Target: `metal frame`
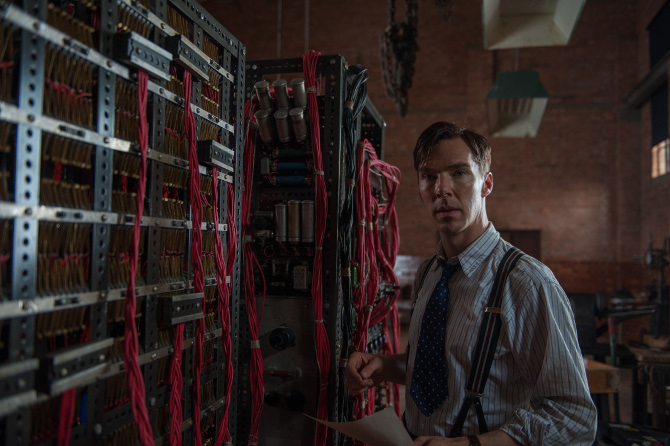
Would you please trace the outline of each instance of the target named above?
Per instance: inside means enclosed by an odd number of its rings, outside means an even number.
[[[321,73],[323,93],[318,99],[322,129],[321,138],[324,171],[328,196],[328,208],[330,217],[327,222],[323,250],[323,312],[330,345],[331,355],[329,378],[329,416],[331,421],[340,421],[342,408],[338,407],[338,392],[345,383],[340,382],[339,369],[339,360],[342,349],[348,347],[341,345],[342,334],[341,307],[343,303],[338,245],[339,219],[335,216],[339,215],[342,174],[341,170],[343,153],[342,142],[343,106],[346,88],[346,62],[341,55],[325,55],[318,58],[317,73]],[[255,60],[247,63],[246,98],[251,96],[254,84],[265,76],[278,74],[303,73],[303,63],[301,57],[275,60]],[[336,444],[339,439],[339,433],[330,429],[329,443]],[[282,188],[277,188],[276,193],[282,195]]]
[[[82,425],[73,428],[70,445],[100,444],[117,429],[133,422],[129,403],[105,412],[105,380],[123,371],[122,364],[108,362],[112,326],[107,325],[108,305],[125,297],[124,289],[110,289],[109,262],[111,228],[133,224],[134,216],[112,212],[112,190],[114,186],[114,157],[118,152],[136,153],[133,143],[115,138],[115,92],[117,76],[135,83],[131,70],[115,61],[114,40],[117,30],[117,13],[119,5],[130,8],[154,26],[150,40],[162,47],[167,36],[176,33],[166,24],[168,7],[174,7],[191,22],[198,54],[202,53],[202,38],[204,34],[219,47],[220,61],[207,59],[208,66],[221,75],[221,99],[219,116],[215,116],[200,108],[201,84],[194,80],[192,109],[195,115],[198,132],[204,119],[217,127],[225,145],[235,152],[240,160],[243,132],[243,103],[236,97],[244,88],[245,47],[198,4],[183,0],[153,1],[150,11],[131,0],[100,0],[100,48],[91,49],[46,24],[47,0],[25,0],[21,8],[3,3],[0,7],[0,20],[11,20],[20,32],[20,58],[17,106],[0,102],[0,120],[15,123],[16,131],[14,202],[0,203],[0,218],[14,223],[11,265],[11,295],[1,305],[6,357],[0,357],[0,382],[12,393],[0,395],[0,444],[31,444],[31,405],[45,401],[74,385],[87,395],[87,411]],[[158,387],[157,360],[171,354],[174,349],[158,344],[160,293],[185,293],[192,287],[191,272],[175,282],[166,283],[160,279],[161,234],[165,227],[193,231],[191,221],[163,218],[162,198],[165,164],[187,170],[189,162],[164,154],[165,105],[168,101],[183,107],[183,99],[167,91],[165,80],[151,79],[149,87],[150,154],[148,164],[146,213],[141,222],[146,234],[143,250],[147,269],[137,287],[138,305],[142,314],[140,329],[140,360],[145,380],[147,404],[152,425],[156,429],[158,407],[167,403],[169,386]],[[41,221],[91,224],[91,246],[87,290],[52,296],[36,296],[36,272],[38,253],[38,226]],[[94,131],[42,115],[45,48],[48,43],[97,65],[97,89],[94,93]],[[42,134],[47,132],[89,144],[93,159],[91,185],[94,198],[90,211],[39,205]],[[48,356],[36,338],[36,320],[43,313],[84,307],[88,309],[89,342],[80,344],[69,350],[58,349]],[[184,404],[183,441],[192,442],[192,403],[189,388],[193,380],[194,324],[188,322],[184,345]],[[241,165],[239,161],[233,175],[220,173],[219,209],[222,223],[217,229],[205,221],[201,230],[218,230],[224,237],[230,223],[240,229],[239,203],[234,222],[226,222],[226,182],[235,184],[236,198],[241,196]],[[215,401],[207,410],[216,410],[219,422],[224,390],[223,356],[218,353],[215,363],[202,369],[203,379],[216,379]],[[232,283],[230,310],[234,334],[239,328],[239,267],[237,263]],[[235,439],[236,405],[234,399],[231,406],[230,429]],[[214,339],[217,346],[222,334],[220,327],[205,334],[207,339]],[[233,336],[233,364],[237,369],[238,339]],[[212,175],[208,166],[199,165],[200,174]],[[206,286],[215,286],[216,280],[206,280]],[[14,15],[8,19],[5,15],[10,10]],[[159,443],[164,440],[154,431]]]

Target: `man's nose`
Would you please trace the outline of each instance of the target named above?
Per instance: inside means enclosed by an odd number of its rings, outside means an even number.
[[[451,196],[452,192],[452,188],[451,183],[448,178],[443,178],[445,177],[440,176],[436,182],[436,195],[440,198],[447,196]]]

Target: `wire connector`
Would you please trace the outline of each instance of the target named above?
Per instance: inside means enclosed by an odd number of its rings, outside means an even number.
[[[324,171],[314,171],[313,174],[316,175],[320,175],[324,176],[324,174],[325,176]]]
[[[353,101],[345,101],[343,105],[344,105],[344,107],[350,110],[353,110],[354,106],[354,105]]]

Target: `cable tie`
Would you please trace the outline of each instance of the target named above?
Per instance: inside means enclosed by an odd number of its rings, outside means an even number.
[[[366,225],[366,224],[365,220],[360,220],[362,221],[358,222],[358,225],[361,226],[365,227]]]
[[[353,101],[345,101],[344,103],[344,107],[350,110],[353,110],[354,106],[354,105]]]
[[[372,305],[367,305],[366,308],[369,312],[372,312],[374,308]]]
[[[372,222],[368,222],[367,227],[368,230],[372,231],[373,229],[373,224]]]
[[[345,178],[345,185],[348,187],[355,187],[356,183],[356,182],[354,179],[350,178]]]
[[[307,87],[305,91],[309,94],[310,93],[316,93],[317,91],[315,86],[309,86],[311,87]]]
[[[323,249],[323,246],[315,246],[315,250],[320,251],[324,250]]]
[[[315,323],[324,323],[324,320],[322,319],[320,320],[314,320]]]
[[[324,384],[321,384],[320,387],[320,391],[324,391],[328,390],[328,383]]]
[[[234,446],[234,443],[231,441],[227,441],[229,442],[225,442],[224,445],[225,446]]]
[[[246,243],[253,242],[253,237],[250,235],[245,235],[243,238],[243,243]]]
[[[365,408],[367,404],[365,403],[368,403],[364,400],[361,400],[358,405],[359,407],[359,408],[363,409]]]
[[[324,172],[325,171],[314,171],[313,173],[316,175],[323,175],[321,176],[325,175]]]
[[[350,277],[351,275],[351,271],[349,267],[345,267],[347,268],[342,268],[341,272],[341,276],[346,277]]]
[[[251,341],[250,342],[250,348],[253,349],[260,349],[260,341],[258,340],[253,340]]]

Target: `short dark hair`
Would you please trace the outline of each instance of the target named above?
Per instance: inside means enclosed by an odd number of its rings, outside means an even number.
[[[466,129],[450,122],[436,122],[424,130],[418,138],[413,154],[415,171],[423,165],[433,149],[440,141],[453,139],[460,137],[466,144],[470,148],[476,163],[478,164],[481,173],[484,174],[490,169],[491,161],[491,147],[487,139],[483,136],[470,129]]]

